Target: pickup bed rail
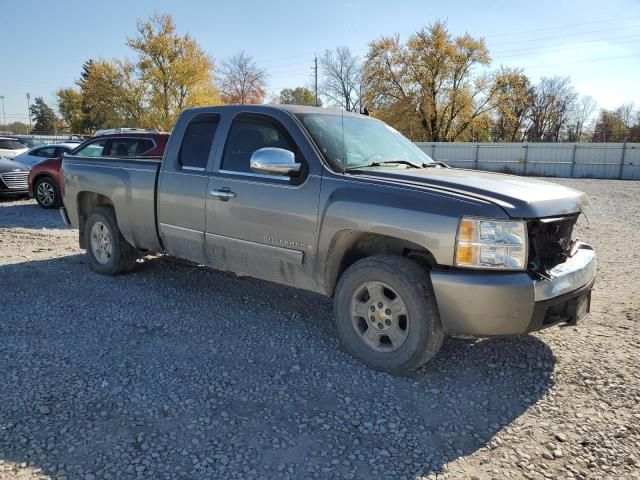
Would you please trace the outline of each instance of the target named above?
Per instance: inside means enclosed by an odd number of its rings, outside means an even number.
[[[79,218],[81,241],[83,234],[83,222],[96,205],[112,204],[114,208],[120,230],[127,241],[140,250],[161,251],[161,247],[156,226],[156,188],[161,160],[153,158],[135,159],[98,158],[75,156],[65,156],[63,163],[63,181],[66,198],[78,198],[76,203],[67,202],[65,205],[71,218]],[[66,169],[71,173],[67,174]]]

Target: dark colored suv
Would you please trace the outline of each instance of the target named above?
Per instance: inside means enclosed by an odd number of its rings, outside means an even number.
[[[70,153],[89,157],[107,157],[116,159],[133,158],[158,158],[162,157],[169,135],[168,133],[127,133],[107,134],[94,137],[81,144]],[[32,168],[28,177],[29,194],[36,199],[40,206],[47,209],[61,206],[60,181],[60,169],[62,162],[62,156],[56,158],[52,158],[39,163]]]

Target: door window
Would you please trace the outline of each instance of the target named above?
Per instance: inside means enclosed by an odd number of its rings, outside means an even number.
[[[81,149],[74,154],[80,156],[93,157],[98,157],[104,155],[105,149],[108,143],[108,139],[104,139],[92,142]]]
[[[220,169],[237,172],[251,173],[250,158],[256,150],[266,147],[275,147],[285,149],[296,153],[295,145],[283,127],[270,119],[253,116],[240,116],[234,120],[229,133]]]
[[[186,129],[180,150],[179,157],[179,166],[184,169],[191,170],[199,170],[203,171],[206,167],[216,130],[219,123],[219,117],[216,115],[198,115],[191,120]]]

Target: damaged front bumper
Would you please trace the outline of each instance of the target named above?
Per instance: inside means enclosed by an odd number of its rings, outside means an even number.
[[[567,260],[548,271],[548,278],[533,278],[528,272],[487,272],[452,270],[432,270],[431,278],[442,325],[446,333],[454,335],[491,336],[521,334],[559,324],[575,324],[588,313],[590,306],[590,293],[595,281],[597,265],[595,251],[588,244],[578,243]]]

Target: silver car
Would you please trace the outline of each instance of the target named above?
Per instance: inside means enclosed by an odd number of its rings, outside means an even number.
[[[16,156],[14,160],[19,162],[29,167],[30,168],[43,161],[50,158],[56,158],[61,156],[65,153],[69,153],[80,144],[76,142],[65,142],[49,145],[39,146]]]

